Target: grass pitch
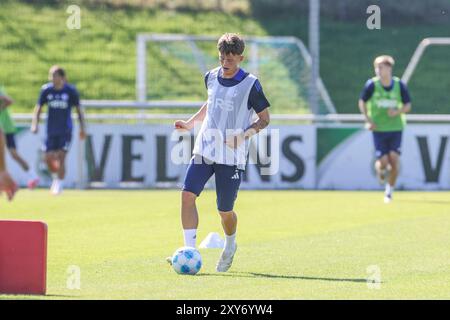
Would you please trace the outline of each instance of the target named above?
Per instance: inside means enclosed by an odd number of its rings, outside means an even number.
[[[59,197],[52,197],[47,190],[27,191],[21,190],[13,203],[6,203],[4,197],[0,198],[0,219],[28,219],[45,221],[49,227],[47,297],[0,295],[0,299],[226,299],[450,299],[450,192],[397,192],[393,203],[384,205],[381,192],[260,191],[240,191],[236,207],[239,221],[237,242],[239,246],[233,266],[228,273],[220,274],[213,271],[221,250],[215,249],[200,250],[205,265],[197,276],[179,276],[167,264],[164,259],[183,244],[179,214],[179,191],[66,191]],[[198,237],[201,241],[210,231],[221,232],[220,220],[215,210],[215,192],[206,190],[199,199],[200,224]],[[80,271],[80,289],[69,289],[72,266],[78,266]],[[381,284],[371,284],[366,280],[380,276]]]

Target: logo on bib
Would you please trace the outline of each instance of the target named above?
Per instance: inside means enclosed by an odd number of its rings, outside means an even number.
[[[233,111],[234,107],[233,101],[231,100],[227,100],[220,98],[216,98],[215,101],[215,106],[223,110],[228,111],[228,112]]]
[[[378,106],[381,108],[396,108],[398,103],[397,100],[387,99],[380,99],[378,102]]]

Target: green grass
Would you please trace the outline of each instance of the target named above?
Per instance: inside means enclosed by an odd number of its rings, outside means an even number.
[[[205,264],[197,276],[181,276],[172,271],[163,259],[183,244],[179,216],[179,191],[66,191],[61,197],[51,197],[47,190],[32,191],[20,191],[14,202],[7,204],[2,197],[0,219],[29,219],[45,221],[48,225],[48,297],[39,297],[0,295],[2,299],[226,299],[449,299],[450,272],[449,268],[450,254],[448,250],[450,240],[449,192],[397,192],[393,204],[383,205],[381,192],[258,191],[241,191],[236,206],[239,218],[238,239],[239,248],[230,273],[218,274],[213,269],[220,253],[218,249],[200,250]],[[221,230],[219,218],[215,212],[215,192],[206,190],[198,200],[200,215],[199,241],[210,232]],[[81,267],[81,290],[66,289],[67,270],[72,264]],[[381,289],[370,289],[367,284],[367,268],[374,265],[381,269]]]
[[[229,30],[229,26],[239,30],[245,30],[249,34],[264,35],[264,31],[254,19],[235,17],[230,15],[212,12],[198,13],[180,13],[169,11],[142,10],[138,8],[110,9],[105,6],[86,7],[81,5],[81,30],[69,30],[66,26],[67,17],[66,6],[29,5],[13,1],[5,1],[0,12],[0,47],[2,54],[0,61],[0,81],[6,88],[8,92],[16,100],[15,111],[31,111],[37,99],[41,85],[46,82],[49,67],[53,64],[60,64],[66,68],[70,82],[75,83],[84,99],[122,99],[135,100],[136,38],[137,33],[178,33],[219,35]],[[176,90],[173,85],[173,78],[179,81],[175,63],[172,67],[169,61],[163,58],[155,57],[156,70],[167,69],[170,77],[166,77],[157,83],[153,82],[158,88]],[[200,87],[203,100],[206,96],[201,73],[193,73],[189,82],[184,84],[179,95],[191,90],[195,94],[186,98],[198,98]],[[67,5],[78,3],[71,0]]]

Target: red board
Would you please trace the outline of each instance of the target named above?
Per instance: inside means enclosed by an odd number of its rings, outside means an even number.
[[[15,294],[33,294],[44,295],[46,291],[46,271],[47,249],[47,226],[44,222],[30,221],[26,221],[0,220],[0,293]]]

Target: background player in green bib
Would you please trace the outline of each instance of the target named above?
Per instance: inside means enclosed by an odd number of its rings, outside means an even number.
[[[33,189],[38,185],[39,181],[37,176],[34,171],[28,164],[18,153],[15,139],[15,135],[17,131],[16,125],[12,119],[8,108],[14,101],[7,95],[5,90],[0,86],[0,98],[2,102],[2,106],[0,109],[0,126],[4,133],[6,140],[6,146],[11,156],[20,166],[27,174],[28,183],[27,181],[28,188]]]
[[[6,193],[8,200],[12,200],[14,196],[18,189],[17,185],[15,183],[9,174],[6,169],[5,152],[5,151],[4,135],[0,127],[0,195],[4,192]]]
[[[0,196],[3,191],[7,194],[8,200],[11,200],[18,189],[17,186],[9,174],[6,169],[5,152],[5,140],[3,131],[0,125]],[[3,96],[5,95],[0,95],[0,112],[8,105],[11,103],[10,98]]]
[[[368,80],[361,94],[359,101],[359,109],[364,114],[367,128],[373,131],[373,136],[376,152],[376,158],[375,167],[380,183],[385,183],[386,171],[389,170],[389,176],[386,182],[384,202],[389,203],[392,199],[392,195],[399,171],[399,157],[401,153],[401,146],[402,132],[406,124],[406,119],[405,114],[411,110],[410,97],[406,85],[398,78],[392,76],[392,69],[395,63],[394,59],[390,56],[385,55],[377,57],[374,61],[374,65],[376,77]]]

